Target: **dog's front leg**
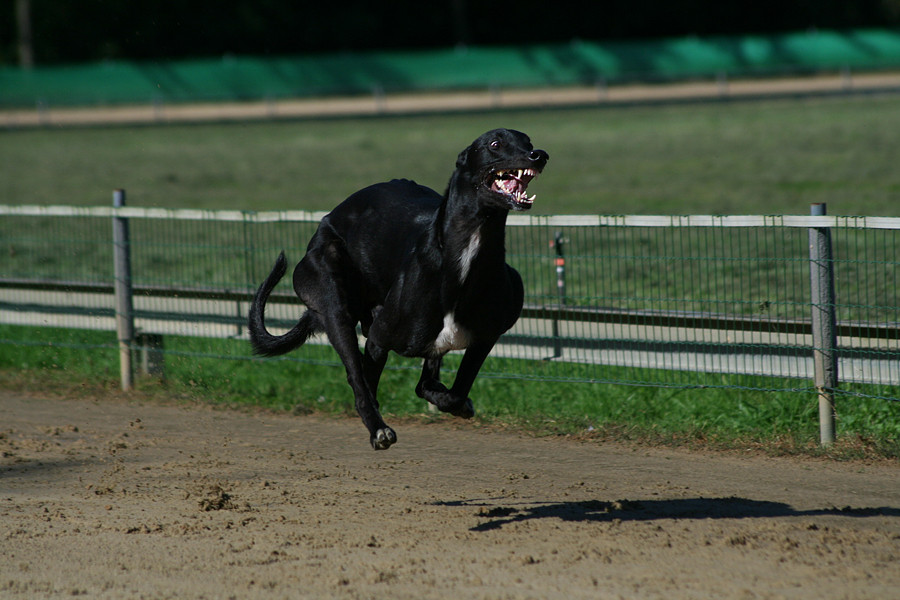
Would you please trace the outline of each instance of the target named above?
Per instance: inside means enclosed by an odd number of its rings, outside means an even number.
[[[438,407],[442,411],[464,418],[472,418],[475,413],[473,404],[468,395],[479,371],[494,344],[477,343],[470,346],[465,353],[452,388],[448,390],[439,380],[439,374],[441,359],[426,359],[422,374],[416,388],[417,395]]]
[[[435,406],[441,411],[465,418],[470,418],[475,415],[471,403],[465,396],[461,399],[455,396],[439,380],[442,361],[441,357],[425,359],[422,372],[415,390],[417,396],[424,399]]]
[[[465,418],[471,418],[475,413],[472,401],[468,397],[477,375],[493,347],[493,343],[482,343],[471,344],[465,352],[450,392],[457,400],[460,411]]]

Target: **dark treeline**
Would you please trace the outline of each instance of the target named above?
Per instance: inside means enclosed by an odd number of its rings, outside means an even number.
[[[0,4],[0,64],[19,64],[22,53],[31,53],[35,65],[111,59],[169,59],[234,54],[292,54],[296,53],[444,47],[461,44],[504,45],[567,41],[573,39],[596,40],[765,33],[800,30],[900,26],[900,0],[738,0],[730,3],[719,0],[621,0],[604,2],[536,0],[390,0],[386,2],[343,0],[338,2],[279,0],[3,0]],[[30,43],[22,44],[22,30],[31,30]],[[30,14],[29,24],[23,26],[22,11]]]

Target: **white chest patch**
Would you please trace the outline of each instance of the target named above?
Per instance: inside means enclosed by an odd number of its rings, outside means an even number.
[[[459,257],[460,273],[460,282],[465,281],[466,278],[471,268],[472,263],[480,248],[480,232],[477,231],[470,237],[468,245],[463,250]]]
[[[444,326],[438,335],[434,343],[434,352],[438,355],[442,355],[452,350],[457,350],[467,348],[469,341],[469,333],[455,321],[452,312],[444,316]]]

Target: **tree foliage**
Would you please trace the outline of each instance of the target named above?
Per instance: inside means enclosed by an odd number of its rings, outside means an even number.
[[[274,54],[444,47],[460,44],[503,45],[566,41],[576,38],[594,40],[661,37],[668,36],[764,33],[813,28],[900,27],[900,0],[741,0],[726,3],[719,0],[636,0],[547,2],[535,0],[445,0],[441,2],[401,0],[379,3],[348,0],[341,2],[298,2],[294,0],[193,0],[187,3],[170,0],[30,0],[34,58],[38,65],[110,59],[164,59],[233,54]],[[17,64],[20,54],[14,2],[1,2],[0,7],[0,63]]]

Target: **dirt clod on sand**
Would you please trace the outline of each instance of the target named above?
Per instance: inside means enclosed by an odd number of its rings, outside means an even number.
[[[401,442],[386,452],[373,452],[359,420],[154,404],[32,398],[0,393],[0,598],[372,598],[445,599],[631,598],[672,600],[776,598],[895,599],[900,581],[900,465],[850,463],[699,453],[497,433],[447,419],[430,424],[398,424]]]
[[[232,500],[232,496],[225,491],[220,485],[214,485],[206,491],[205,496],[199,502],[200,509],[203,511],[228,510],[236,509],[237,505]]]

